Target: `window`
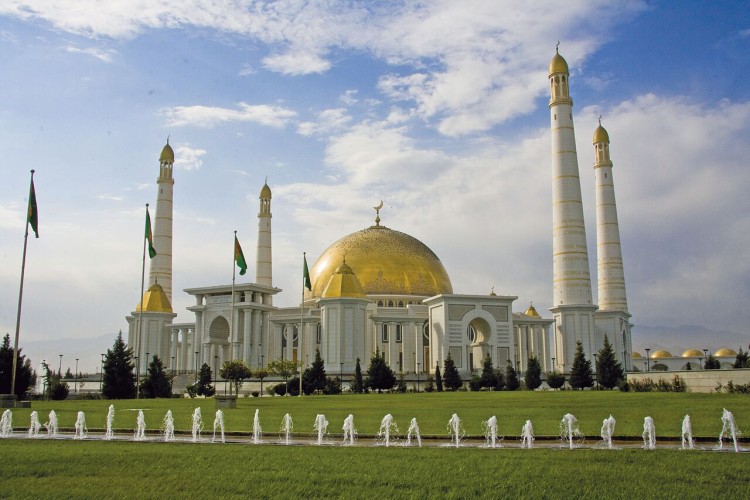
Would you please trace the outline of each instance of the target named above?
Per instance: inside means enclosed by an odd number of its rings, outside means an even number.
[[[322,326],[319,322],[316,327],[316,343],[319,344],[321,343],[322,339]]]
[[[379,300],[377,303],[378,307],[383,307],[384,304],[382,300]]]
[[[394,307],[394,302],[391,300],[389,300],[387,304],[387,307]]]
[[[382,338],[382,342],[385,343],[389,341],[388,338],[388,325],[384,323],[385,324],[382,324],[381,332]]]
[[[402,326],[401,324],[397,324],[396,327],[396,341],[397,343],[401,343],[402,341]]]
[[[404,305],[403,301],[399,301],[398,303],[398,307],[404,307]]]
[[[469,325],[467,328],[467,336],[470,342],[473,343],[476,341],[476,332],[473,326]]]
[[[429,329],[429,323],[425,321],[423,328],[423,345],[425,346],[429,346],[430,344]]]

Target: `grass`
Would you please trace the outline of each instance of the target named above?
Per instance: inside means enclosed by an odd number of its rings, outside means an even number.
[[[350,413],[354,415],[356,427],[360,435],[374,435],[378,430],[380,421],[386,413],[391,413],[403,435],[411,418],[417,417],[423,436],[447,437],[447,423],[454,412],[461,417],[467,436],[483,436],[482,422],[493,415],[497,415],[500,435],[517,437],[525,420],[531,419],[537,436],[557,436],[561,417],[570,412],[578,418],[581,430],[586,436],[598,436],[602,420],[611,414],[618,420],[614,436],[640,438],[644,416],[653,416],[658,438],[679,437],[683,415],[690,414],[695,436],[716,440],[721,430],[722,407],[733,411],[739,430],[750,430],[750,396],[729,394],[582,392],[508,392],[397,394],[289,397],[239,398],[237,409],[225,410],[224,416],[227,432],[250,434],[255,409],[259,409],[262,426],[266,435],[277,432],[284,414],[288,413],[294,418],[294,435],[311,435],[316,414],[324,414],[330,423],[329,432],[340,434],[344,418]],[[162,399],[158,400],[87,401],[35,401],[30,409],[13,409],[13,421],[15,430],[28,428],[30,411],[36,410],[44,423],[51,408],[57,412],[60,428],[73,429],[78,411],[84,411],[89,431],[100,431],[104,428],[108,406],[112,403],[116,408],[115,427],[121,432],[132,432],[136,424],[136,408],[144,409],[148,431],[157,431],[167,410],[172,410],[177,431],[190,431],[193,408],[200,407],[206,427],[211,428],[217,403],[212,399]]]
[[[235,444],[213,444],[0,439],[0,454],[4,457],[0,485],[0,496],[23,498],[88,498],[169,497],[211,498],[218,497],[267,498],[427,498],[505,497],[596,498],[715,498],[744,496],[750,486],[747,471],[750,464],[750,454],[627,449],[617,450],[506,449],[398,448],[307,446],[258,446]]]

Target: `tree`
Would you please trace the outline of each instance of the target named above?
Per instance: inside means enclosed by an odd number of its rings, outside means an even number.
[[[450,353],[450,351],[444,361],[443,382],[446,388],[451,391],[457,391],[463,384],[461,378]]]
[[[564,374],[557,372],[547,372],[547,382],[548,386],[552,389],[559,389],[563,387],[565,383],[565,378]]]
[[[534,390],[541,386],[542,381],[541,378],[542,369],[538,359],[536,356],[531,356],[528,360],[527,366],[525,374],[525,385],[528,390]]]
[[[435,374],[436,384],[436,388],[437,392],[443,392],[443,382],[440,370],[439,364],[440,363],[436,364]]]
[[[749,353],[745,351],[740,347],[733,365],[733,368],[750,368],[750,361],[749,357],[750,357]]]
[[[263,383],[264,379],[268,377],[269,373],[265,368],[261,367],[253,372],[253,375],[260,380],[261,386],[260,395],[264,394],[263,393]]]
[[[131,349],[127,347],[122,338],[122,332],[120,332],[117,337],[112,348],[106,352],[103,368],[102,395],[108,399],[127,399],[134,398],[136,394],[136,384],[134,372],[134,365],[132,361],[133,354]]]
[[[434,379],[433,379],[432,375],[428,374],[425,382],[424,389],[425,392],[428,393],[435,391]]]
[[[167,398],[171,397],[171,384],[164,370],[163,364],[158,355],[154,355],[148,367],[146,378],[141,385],[141,395],[145,398]]]
[[[74,377],[70,367],[67,367],[66,371],[64,375],[64,379],[73,379]]]
[[[385,360],[385,355],[376,350],[376,353],[371,357],[369,366],[367,372],[367,377],[366,386],[371,389],[380,392],[384,389],[391,390],[396,383],[396,378],[394,373],[387,364]]]
[[[355,375],[354,384],[352,389],[354,393],[359,394],[364,393],[364,387],[361,367],[360,364],[360,357],[356,358]]]
[[[492,360],[490,355],[488,354],[485,358],[483,362],[483,368],[482,373],[479,379],[479,386],[482,388],[495,389],[497,385],[497,377],[494,369]]]
[[[517,371],[509,359],[506,369],[506,390],[511,391],[517,390],[520,386],[520,382]]]
[[[19,399],[23,399],[27,392],[36,382],[36,376],[31,366],[31,361],[27,359],[21,353],[22,349],[18,348],[16,367],[15,394]],[[9,334],[6,334],[0,346],[0,394],[11,394],[12,375],[13,357],[14,349],[11,347]]]
[[[221,377],[230,381],[230,397],[231,395],[232,386],[234,386],[235,391],[235,395],[239,396],[239,391],[243,384],[244,379],[249,379],[252,375],[250,368],[241,360],[234,360],[232,361],[225,361],[220,371]]]
[[[273,374],[282,377],[284,380],[287,393],[289,389],[288,385],[287,380],[296,373],[298,365],[294,361],[282,359],[271,361],[268,366],[269,371]]]
[[[720,369],[721,367],[720,362],[714,355],[710,354],[709,354],[706,359],[704,365],[704,369]]]
[[[501,368],[496,368],[494,371],[496,382],[494,389],[496,391],[502,391],[505,386],[505,374]]]
[[[596,362],[596,378],[599,385],[607,389],[611,389],[617,386],[625,376],[622,366],[616,358],[613,349],[605,334],[603,347],[599,352]]]
[[[213,376],[212,372],[208,363],[204,363],[201,367],[198,378],[197,386],[195,391],[199,396],[212,397],[215,393],[215,389],[211,383]]]
[[[321,357],[319,349],[316,349],[315,357],[311,366],[304,371],[303,378],[303,388],[306,394],[317,392],[322,393],[326,387],[326,372],[324,367],[324,363]]]
[[[569,382],[572,388],[582,390],[588,387],[592,387],[594,382],[593,377],[591,362],[586,359],[581,341],[577,341]]]

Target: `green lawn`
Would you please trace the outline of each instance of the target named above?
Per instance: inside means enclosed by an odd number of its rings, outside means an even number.
[[[324,414],[330,423],[329,432],[340,435],[344,419],[350,413],[354,415],[355,426],[361,436],[377,434],[380,421],[386,413],[391,413],[401,433],[405,433],[411,418],[417,417],[423,436],[447,437],[447,423],[453,413],[458,413],[468,436],[482,436],[482,422],[493,415],[497,416],[499,434],[508,437],[518,437],[526,419],[531,419],[537,436],[558,436],[559,421],[565,413],[571,413],[578,418],[582,432],[588,436],[598,436],[603,419],[612,414],[617,421],[615,437],[641,437],[644,416],[654,417],[657,438],[680,437],[682,419],[686,413],[691,416],[694,434],[709,439],[717,439],[720,432],[722,408],[726,408],[734,413],[739,429],[750,432],[750,396],[723,394],[584,392],[520,392],[506,392],[342,395],[335,396],[239,398],[237,409],[223,411],[227,432],[250,434],[255,409],[259,409],[261,424],[266,436],[277,433],[285,412],[293,417],[295,436],[309,436],[312,432],[316,414]],[[16,431],[29,428],[29,412],[36,410],[44,423],[51,408],[57,412],[60,428],[73,429],[78,411],[85,411],[89,431],[100,432],[105,426],[107,408],[112,403],[116,408],[115,428],[123,432],[132,432],[136,425],[136,408],[144,409],[148,431],[157,431],[167,410],[172,410],[177,431],[189,431],[194,407],[201,407],[205,428],[211,429],[217,404],[213,399],[163,399],[155,400],[33,402],[31,409],[13,409],[13,421]]]
[[[508,497],[559,498],[702,498],[743,497],[748,493],[750,454],[665,450],[646,451],[637,449],[606,450],[439,448],[405,448],[317,446],[255,446],[248,444],[212,444],[100,441],[1,439],[0,448],[3,464],[0,476],[0,496],[34,498],[220,498],[231,497],[254,498],[504,498]]]

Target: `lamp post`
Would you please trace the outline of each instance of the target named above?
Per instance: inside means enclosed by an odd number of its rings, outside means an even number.
[[[261,368],[264,368],[264,354],[261,354]]]
[[[627,372],[627,354],[626,350],[623,350],[623,366],[625,371]]]
[[[74,391],[76,395],[77,393],[77,384],[78,368],[78,364],[79,358],[76,358],[76,365],[74,377]]]
[[[594,361],[595,361],[594,366],[594,371],[596,386],[597,390],[599,389],[598,376],[598,368],[597,357],[597,353],[593,353]]]
[[[556,359],[555,357],[551,357],[552,365],[552,372],[555,372],[555,359]]]
[[[340,387],[342,394],[343,392],[343,362],[340,362]]]
[[[215,355],[214,357],[215,361],[214,366],[214,378],[215,382],[218,382],[218,373],[217,369],[218,361],[218,355]]]
[[[706,365],[708,362],[708,349],[703,349],[704,355],[705,361],[706,359]],[[703,368],[706,368],[704,364]]]
[[[199,351],[195,351],[195,356],[194,360],[195,364],[195,382],[199,381],[198,380],[198,361]]]
[[[59,363],[59,367],[58,374],[59,378],[62,379],[61,366],[63,355],[64,354],[59,354],[59,359],[60,359]]]
[[[100,356],[101,356],[100,376],[100,394],[102,393],[103,389],[103,366],[105,354],[101,352]]]
[[[417,393],[420,392],[420,367],[421,363],[417,362]]]
[[[645,349],[647,355],[646,358],[647,358],[646,363],[646,371],[649,372],[650,372],[650,357],[649,355],[650,349],[648,348]]]
[[[148,369],[148,366],[151,358],[150,357],[150,353],[148,352],[146,352],[146,369]]]
[[[140,391],[138,387],[139,383],[140,375],[139,367],[140,368],[139,362],[139,358],[140,357],[136,356],[134,358],[136,366],[136,399],[139,399],[140,393]]]

